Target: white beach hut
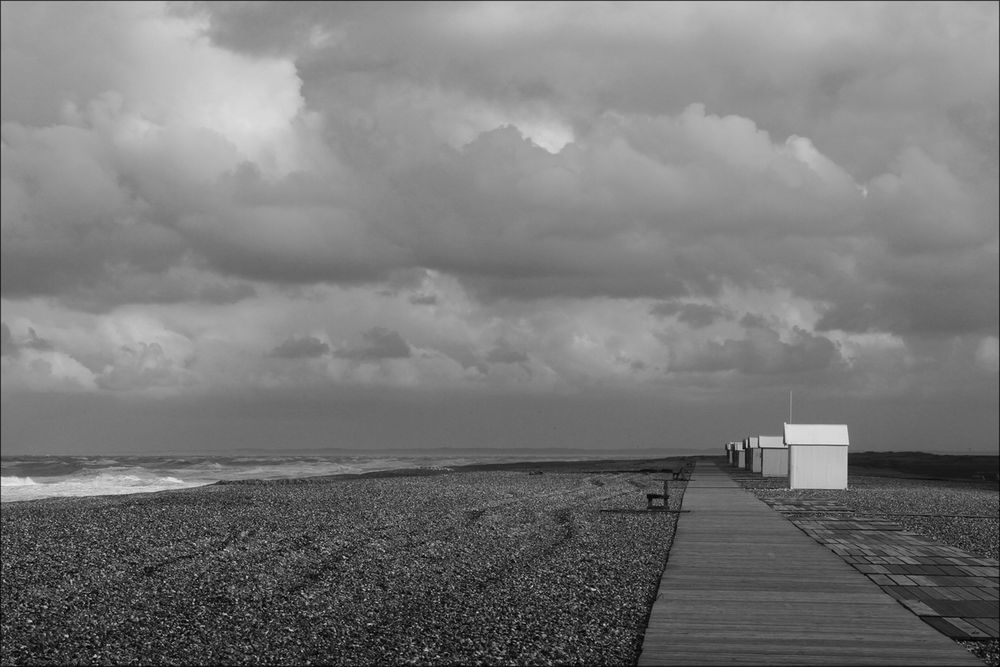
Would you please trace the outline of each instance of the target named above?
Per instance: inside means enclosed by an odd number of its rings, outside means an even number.
[[[741,443],[735,441],[731,441],[728,445],[729,453],[729,464],[736,467],[738,458],[738,450],[740,449]]]
[[[805,424],[786,424],[784,426],[784,442],[788,448],[789,466],[789,488],[794,489],[847,489],[847,465],[849,441],[847,425]]]
[[[734,458],[733,465],[738,468],[743,468],[745,464],[746,444],[745,442],[738,442],[734,443]]]
[[[761,472],[761,451],[759,441],[759,436],[750,436],[748,439],[749,450],[746,465],[746,469],[752,472],[759,473]]]
[[[761,456],[761,471],[762,477],[783,477],[788,476],[788,449],[784,442],[783,436],[766,436],[760,435],[759,441]]]

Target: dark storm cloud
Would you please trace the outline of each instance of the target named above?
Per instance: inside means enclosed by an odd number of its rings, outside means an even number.
[[[665,317],[676,315],[678,320],[687,324],[694,328],[703,328],[709,326],[719,319],[728,315],[724,309],[712,305],[695,303],[661,302],[653,305],[650,309],[651,314],[658,317]]]
[[[257,296],[257,290],[247,282],[217,275],[203,270],[194,270],[189,267],[179,266],[160,273],[144,272],[133,267],[106,267],[106,275],[90,284],[82,283],[64,291],[63,299],[66,304],[78,310],[97,313],[108,312],[119,306],[130,304],[199,304],[220,305],[231,304]]]
[[[860,251],[854,274],[848,281],[833,275],[827,286],[818,290],[817,295],[833,304],[815,325],[818,331],[841,330],[855,332],[890,331],[901,335],[978,333],[997,336],[1000,305],[995,297],[1000,289],[995,246],[987,244],[982,246],[908,256],[898,256],[888,252],[879,252],[878,246]]]
[[[422,293],[409,296],[409,302],[415,305],[436,305],[438,301],[436,296],[432,294],[424,294]]]
[[[369,361],[376,361],[390,359],[402,359],[409,358],[412,353],[411,347],[399,333],[382,327],[374,327],[361,334],[364,342],[361,346],[338,350],[334,353],[338,357],[362,362]]]
[[[578,396],[581,387],[608,386],[658,401],[666,379],[674,395],[733,406],[747,387],[796,380],[825,392],[866,397],[995,392],[998,350],[998,9],[996,3],[767,3],[3,3],[0,293],[5,311],[3,392],[105,392],[142,398],[203,392],[207,409],[242,388],[278,387],[293,402],[327,387],[348,396],[361,385],[413,387],[432,406],[442,391],[509,392],[528,403],[533,392]]]
[[[510,342],[505,339],[501,338],[487,355],[486,360],[491,363],[503,363],[507,364],[518,363],[525,363],[529,361],[527,354],[513,346]]]
[[[328,344],[312,336],[308,336],[301,338],[291,338],[286,340],[272,350],[269,354],[274,357],[289,359],[312,358],[324,356],[330,352],[330,348]]]
[[[109,267],[132,265],[156,272],[163,271],[181,258],[183,243],[175,233],[145,216],[133,217],[140,207],[122,185],[116,172],[107,162],[100,139],[79,128],[59,126],[33,132],[15,124],[5,122],[2,127],[4,192],[3,242],[0,252],[0,270],[4,294],[16,297],[72,292],[78,285],[93,285],[106,276]]]
[[[573,14],[576,30],[559,32],[560,6],[420,5],[414,7],[208,4],[215,44],[252,54],[295,58],[298,69],[273,75],[293,92],[280,116],[261,119],[317,147],[303,168],[272,174],[251,158],[256,141],[236,125],[219,122],[209,130],[185,117],[135,146],[121,139],[135,130],[138,93],[164,100],[184,70],[165,76],[162,91],[79,64],[82,82],[124,90],[72,107],[61,124],[35,129],[15,104],[6,125],[3,293],[10,296],[53,295],[95,311],[125,303],[223,302],[251,295],[240,279],[303,285],[320,282],[354,285],[387,281],[395,271],[428,268],[457,276],[481,299],[715,296],[723,283],[776,288],[827,303],[825,326],[855,326],[857,303],[879,302],[879,294],[862,294],[871,283],[888,295],[908,294],[907,267],[922,271],[921,256],[972,248],[980,253],[976,271],[923,299],[889,299],[903,311],[885,321],[892,332],[918,333],[935,322],[933,301],[958,304],[974,285],[991,285],[996,188],[988,185],[996,161],[976,140],[995,135],[996,117],[988,92],[967,84],[985,74],[974,47],[934,41],[928,48],[942,56],[913,91],[896,91],[911,104],[930,100],[928,86],[939,85],[954,95],[954,108],[927,107],[917,125],[936,128],[920,147],[886,148],[869,184],[823,154],[872,134],[856,127],[869,104],[896,104],[875,85],[891,73],[867,71],[856,54],[821,50],[858,21],[891,26],[898,10],[880,6],[842,10],[789,8],[784,30],[766,41],[749,27],[766,25],[778,10],[772,5],[722,12],[716,7],[623,6],[618,12],[599,5]],[[746,45],[747,61],[728,60],[712,77],[698,76],[699,58],[686,70],[653,52],[701,52],[706,36]],[[760,102],[745,76],[770,71],[769,96],[805,96],[795,113],[814,106],[810,98],[841,103],[834,112],[795,117]],[[462,147],[448,145],[450,130],[495,107],[499,114],[530,97],[536,116],[474,131]],[[171,286],[170,268],[189,258],[234,280],[228,284]],[[573,140],[556,155],[532,142],[557,125],[572,127]],[[948,17],[976,43],[975,9],[964,6]],[[905,68],[910,62],[872,38],[857,47]],[[801,74],[772,43],[784,40],[800,52],[799,67],[815,67],[815,80]],[[951,329],[979,331],[992,313],[981,316],[947,317]],[[585,57],[596,41],[623,54],[617,64]],[[802,35],[825,16],[830,33],[812,45]],[[9,55],[38,51],[37,45],[10,39]],[[646,79],[675,81],[657,93],[640,92]],[[42,13],[9,11],[16,22],[43,21]],[[833,123],[847,123],[851,130],[817,142]],[[105,49],[120,57],[127,47],[111,36]],[[665,36],[651,27],[657,18],[673,19]],[[12,98],[28,83],[18,74],[10,82]],[[836,263],[841,255],[859,269],[852,276]],[[926,10],[914,7],[906,14],[918,25]],[[562,56],[577,52],[588,73]],[[199,16],[196,8],[174,8],[180,16]],[[773,249],[802,241],[779,257]],[[221,54],[219,70],[236,67]]]
[[[10,329],[6,323],[0,323],[0,356],[4,356],[16,354],[17,347],[13,341],[12,335]]]
[[[23,344],[24,347],[40,351],[51,351],[55,349],[52,343],[39,337],[33,328],[28,328],[28,339]]]
[[[797,327],[793,329],[793,340],[787,343],[781,340],[778,333],[772,329],[760,326],[755,326],[747,330],[745,339],[728,339],[721,342],[709,341],[691,357],[679,359],[671,366],[671,370],[709,372],[735,370],[747,375],[765,375],[790,374],[829,369],[842,360],[835,344],[827,338],[814,335]]]
[[[15,356],[23,349],[28,349],[43,352],[49,352],[54,350],[55,348],[52,342],[38,336],[35,330],[29,327],[26,335],[19,340],[15,340],[9,327],[6,323],[0,323],[0,335],[2,335],[2,348],[0,348],[0,356]]]
[[[753,313],[746,313],[740,320],[740,325],[748,329],[764,329],[768,327],[767,318],[759,314]]]
[[[846,5],[767,3],[739,6],[728,3],[593,3],[579,7],[541,3],[517,5],[342,3],[308,4],[211,2],[203,6],[212,14],[211,33],[221,44],[253,53],[293,53],[307,73],[306,95],[311,79],[329,85],[360,73],[385,81],[425,79],[432,72],[436,84],[500,101],[536,99],[577,112],[571,114],[582,128],[606,107],[643,113],[677,113],[693,100],[762,120],[775,132],[788,136],[810,126],[809,135],[867,178],[881,173],[881,161],[901,136],[932,129],[920,108],[944,105],[969,136],[968,147],[983,146],[982,140],[996,137],[996,105],[980,82],[996,80],[996,8],[988,3],[961,3],[944,11],[935,3],[871,3]],[[864,124],[876,123],[877,132],[856,132]],[[719,57],[718,44],[739,57]],[[329,37],[316,46],[308,46],[318,33]],[[885,118],[872,117],[869,108],[886,110]],[[995,166],[996,154],[986,156]],[[966,38],[957,44],[954,33]]]

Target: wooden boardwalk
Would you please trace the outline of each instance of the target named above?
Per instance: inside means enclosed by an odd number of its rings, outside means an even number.
[[[712,463],[702,462],[696,469],[684,495],[683,508],[691,512],[680,515],[677,530],[645,635],[638,665],[975,665],[982,667],[983,662],[929,626],[835,554],[813,540],[738,484]]]
[[[813,539],[833,552],[930,625],[950,638],[962,640],[1000,638],[1000,564],[997,560],[978,557],[907,531],[893,521],[877,518],[869,519],[853,517],[847,513],[819,518],[798,518],[799,510],[791,513],[790,521]],[[787,501],[764,501],[787,517]],[[801,507],[808,507],[811,499],[801,499],[796,503]]]

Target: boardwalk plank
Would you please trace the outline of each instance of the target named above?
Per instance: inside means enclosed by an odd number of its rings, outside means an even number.
[[[912,614],[873,582],[739,486],[724,472],[704,462],[696,469],[684,496],[684,509],[691,512],[680,515],[676,535],[649,621],[638,665],[794,664],[804,665],[980,665],[979,660]]]

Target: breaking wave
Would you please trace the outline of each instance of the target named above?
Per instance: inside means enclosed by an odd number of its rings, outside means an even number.
[[[36,485],[38,484],[31,477],[6,476],[2,476],[0,479],[0,487],[18,487]]]

